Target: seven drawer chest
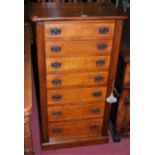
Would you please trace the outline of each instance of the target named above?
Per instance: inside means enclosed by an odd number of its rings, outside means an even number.
[[[110,96],[113,91],[115,77],[119,52],[119,48],[123,23],[123,20],[127,18],[123,13],[110,3],[101,4],[93,3],[88,4],[78,3],[63,4],[49,3],[44,4],[30,4],[27,8],[28,16],[32,23],[35,29],[34,39],[36,43],[36,47],[38,88],[40,125],[41,137],[41,144],[43,149],[51,149],[101,143],[108,142],[109,137],[107,132],[108,128],[111,103],[106,102],[106,98]]]

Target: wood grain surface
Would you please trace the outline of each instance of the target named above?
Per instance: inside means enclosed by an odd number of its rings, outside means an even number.
[[[93,104],[88,104],[72,105],[68,105],[62,106],[64,105],[56,106],[52,106],[48,107],[48,121],[51,122],[61,121],[72,120],[77,120],[89,118],[95,118],[99,117],[102,118],[104,114],[104,103],[91,103]]]
[[[110,65],[110,56],[96,56],[92,57],[68,57],[50,58],[46,58],[46,72],[49,73],[53,73],[68,72],[76,72],[78,71],[82,72],[88,71],[86,72],[95,71],[104,71],[109,69]],[[58,67],[53,67],[56,63],[56,66],[58,63]],[[101,61],[101,65],[100,63]]]
[[[47,90],[47,102],[49,105],[52,104],[60,105],[61,104],[72,104],[70,103],[74,104],[86,102],[95,102],[93,101],[100,102],[104,102],[107,88],[105,87],[95,87],[91,88],[81,88],[67,89],[63,89]]]
[[[91,119],[91,120],[75,121],[77,122],[71,121],[73,122],[57,123],[50,123],[49,126],[49,136],[53,138],[56,137],[68,137],[87,135],[101,135],[102,125],[102,119]]]
[[[88,73],[73,73],[75,74],[70,73],[62,74],[59,73],[55,74],[47,74],[47,78],[46,76],[47,82],[47,88],[53,88],[51,89],[60,88],[58,89],[63,88],[78,87],[95,86],[106,86],[108,79],[108,72],[92,72]]]
[[[65,40],[65,41],[60,39],[60,40],[53,39],[49,39],[45,44],[46,57],[54,57],[71,56],[87,56],[91,55],[92,56],[103,55],[107,55],[111,54],[112,50],[112,40],[110,39],[104,40],[106,39],[101,40],[97,39],[99,40]]]

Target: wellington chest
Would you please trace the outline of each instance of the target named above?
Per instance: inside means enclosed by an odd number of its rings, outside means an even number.
[[[35,28],[36,38],[34,34],[34,39],[36,42],[37,69],[38,73],[36,79],[38,78],[40,128],[41,134],[41,144],[43,149],[58,148],[84,145],[102,143],[108,142],[109,137],[107,132],[108,128],[111,104],[105,101],[113,91],[113,87],[115,79],[122,28],[123,24],[123,20],[127,18],[123,13],[110,3],[101,4],[93,3],[88,4],[78,3],[63,4],[49,3],[44,4],[30,4],[27,8],[28,16]]]

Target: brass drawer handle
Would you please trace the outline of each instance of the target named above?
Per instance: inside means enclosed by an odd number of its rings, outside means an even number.
[[[51,35],[57,35],[61,34],[61,29],[57,28],[54,28],[50,30]]]
[[[92,96],[98,98],[102,96],[102,92],[100,91],[96,91],[95,93],[94,91],[92,95],[94,95]]]
[[[98,50],[105,50],[107,47],[107,45],[105,44],[98,44],[97,47]]]
[[[105,27],[101,28],[98,29],[98,30],[100,34],[105,34],[109,32],[109,28]]]
[[[61,68],[61,63],[57,62],[53,62],[55,63],[51,63],[51,67],[55,69],[57,69]]]
[[[52,98],[54,101],[58,101],[61,100],[61,96],[59,95],[56,95],[52,96]]]
[[[63,115],[62,114],[62,112],[53,112],[52,115],[56,117]]]
[[[62,129],[60,128],[56,128],[52,129],[52,132],[55,133],[61,133],[62,131]]]
[[[105,60],[97,60],[96,62],[96,66],[104,66],[105,64]]]
[[[125,101],[126,106],[127,105],[130,104],[130,96],[126,96]]]
[[[93,125],[88,128],[91,130],[96,130],[98,127],[98,125]]]
[[[104,77],[100,76],[96,76],[95,78],[95,82],[99,82],[103,81]]]
[[[61,52],[61,46],[58,46],[56,45],[51,47],[51,52],[56,53]]]
[[[60,85],[61,84],[61,80],[59,79],[54,79],[53,81],[52,79],[52,84],[55,85]]]
[[[100,109],[93,109],[90,111],[94,114],[96,114],[100,113]]]
[[[121,124],[121,129],[125,129],[127,124],[127,121],[123,120]]]

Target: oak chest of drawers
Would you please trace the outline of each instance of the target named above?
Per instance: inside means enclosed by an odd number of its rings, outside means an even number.
[[[106,98],[110,95],[113,90],[113,86],[114,82],[118,58],[123,19],[127,18],[122,12],[109,3],[103,4],[83,4],[79,3],[71,4],[60,4],[49,3],[45,4],[31,4],[28,8],[28,13],[31,21],[35,22],[36,32],[37,60],[37,64],[39,84],[39,101],[40,113],[41,141],[43,149],[51,148],[55,148],[84,145],[108,142],[108,134],[107,132],[109,120],[110,104],[106,102]]]

